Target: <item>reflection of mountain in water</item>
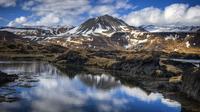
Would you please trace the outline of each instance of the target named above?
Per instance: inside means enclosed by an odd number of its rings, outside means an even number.
[[[1,71],[11,74],[15,74],[28,73],[41,74],[50,74],[54,75],[59,73],[57,73],[58,71],[55,67],[48,63],[35,62],[31,61],[29,61],[31,62],[27,61],[22,62],[24,61],[17,62],[19,61],[13,62],[13,61],[11,62],[7,61],[3,62],[5,61],[0,61],[1,65],[0,63],[0,71]]]
[[[143,90],[137,87],[132,88],[122,84],[115,78],[103,72],[99,73],[102,75],[98,75],[95,73],[89,73],[78,71],[80,72],[74,74],[73,78],[69,78],[67,74],[57,69],[52,65],[48,63],[42,62],[12,62],[12,64],[7,62],[0,62],[0,70],[9,71],[7,72],[11,73],[13,69],[16,73],[20,73],[21,80],[16,80],[13,84],[2,87],[0,87],[0,96],[4,97],[6,102],[15,98],[22,98],[14,102],[6,103],[0,103],[1,111],[5,112],[9,111],[14,112],[12,111],[22,112],[26,111],[37,112],[64,112],[67,110],[82,112],[87,112],[91,111],[98,112],[156,112],[180,112],[181,108],[181,104],[175,101],[165,99],[163,95],[158,93],[151,93],[149,94]],[[31,82],[29,77],[36,75],[38,76],[33,78],[32,80],[38,79],[38,81]],[[27,88],[26,85],[31,86],[30,88]],[[101,91],[106,90],[113,89],[110,91]],[[32,72],[29,74],[25,73],[27,72]]]
[[[82,82],[88,86],[94,87],[100,89],[107,90],[111,89],[115,87],[117,87],[121,85],[120,81],[115,79],[114,77],[104,74],[100,75],[94,75],[89,74],[85,75],[79,75],[78,77]]]

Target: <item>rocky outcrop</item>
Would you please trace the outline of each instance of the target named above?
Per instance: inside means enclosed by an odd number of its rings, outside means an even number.
[[[156,72],[156,69],[158,69],[159,61],[157,58],[150,55],[146,55],[145,57],[135,58],[124,61],[119,62],[112,65],[110,68],[116,70],[124,71],[129,72],[133,75],[140,75],[142,74],[147,75],[145,74],[152,75]]]
[[[183,77],[182,82],[182,86],[181,91],[186,94],[190,97],[198,101],[200,101],[200,69],[196,70],[195,70],[191,72],[191,71],[184,74]]]
[[[110,51],[105,51],[101,50],[97,51],[79,50],[68,50],[67,52],[61,55],[56,58],[55,62],[59,64],[72,64],[77,65],[92,66],[96,66],[102,68],[113,70],[123,71],[128,72],[132,74],[146,74],[151,75],[156,72],[159,68],[159,60],[158,56],[157,56],[152,53],[145,52],[141,52],[138,54],[132,54],[132,52],[128,52]]]
[[[84,65],[87,61],[87,57],[82,54],[80,53],[82,52],[70,50],[68,51],[63,54],[59,56],[58,56],[56,61],[58,62],[56,63],[65,64],[69,64],[80,65]]]
[[[11,74],[9,75],[5,73],[0,71],[0,85],[10,82],[12,82],[16,79],[19,77],[15,74]]]

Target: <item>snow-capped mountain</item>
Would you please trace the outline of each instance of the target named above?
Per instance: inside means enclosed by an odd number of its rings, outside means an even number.
[[[35,41],[39,43],[48,44],[48,43],[65,47],[70,48],[79,48],[102,49],[132,49],[139,50],[146,49],[150,50],[183,51],[187,49],[194,48],[193,51],[200,46],[199,31],[199,27],[191,26],[193,27],[185,26],[171,26],[159,27],[151,25],[138,27],[134,27],[129,25],[122,20],[113,17],[108,15],[105,15],[94,18],[89,19],[81,24],[80,26],[74,27],[62,26],[64,27],[58,26],[49,27],[41,26],[25,26],[21,28],[7,27],[0,28],[0,31],[6,31],[10,32],[18,36],[23,39],[28,40]],[[2,32],[2,34],[7,34],[4,32]],[[2,36],[3,40],[5,36]]]
[[[181,25],[183,26],[177,25],[168,25],[162,26],[148,25],[144,25],[139,27],[142,28],[150,32],[200,32],[200,26],[187,26]]]
[[[170,46],[174,46],[172,47],[172,51],[177,50],[175,51],[180,50],[183,48],[197,47],[199,46],[199,42],[193,42],[194,38],[196,39],[199,35],[198,33],[194,32],[182,32],[183,30],[185,31],[189,29],[193,31],[197,31],[197,27],[173,27],[175,29],[172,31],[172,26],[167,30],[163,28],[163,32],[157,32],[160,27],[158,28],[155,26],[150,26],[134,27],[129,25],[122,20],[113,17],[108,15],[103,15],[105,16],[101,16],[94,18],[89,19],[80,25],[65,33],[62,33],[57,36],[62,37],[64,38],[57,38],[49,39],[48,42],[66,47],[73,48],[73,47],[78,48],[89,48],[96,49],[100,48],[100,49],[104,48],[115,49],[140,49],[161,50],[171,48]],[[177,29],[182,29],[182,31],[180,32],[174,32],[176,28]],[[145,30],[153,31],[155,32],[149,32]],[[180,31],[181,30],[176,30],[176,31]],[[176,45],[177,43],[178,47]]]
[[[133,27],[128,25],[128,24],[121,20],[108,15],[103,15],[105,16],[101,16],[94,18],[89,19],[83,23],[79,26],[78,26],[71,30],[63,34],[60,34],[59,36],[71,34],[76,34],[85,36],[96,35],[101,35],[108,36],[110,37],[113,33],[118,32],[129,32],[133,30],[140,30],[139,28]]]
[[[92,48],[109,48],[113,49],[114,48],[118,48],[120,49],[125,47],[127,48],[131,46],[133,46],[133,44],[130,45],[130,41],[134,41],[134,45],[138,43],[143,43],[143,38],[137,38],[142,36],[144,32],[146,32],[144,29],[131,26],[126,23],[122,20],[113,17],[108,15],[105,15],[89,19],[80,25],[65,33],[60,34],[56,36],[62,38],[52,38],[47,41],[49,42],[66,47],[73,47]],[[136,38],[134,39],[129,39],[131,38]]]
[[[0,31],[7,31],[13,33],[22,37],[22,38],[26,38],[31,40],[34,41],[43,40],[43,39],[55,36],[61,33],[64,33],[73,28],[73,26],[57,26],[53,27],[43,26],[25,26],[21,27],[0,27]]]

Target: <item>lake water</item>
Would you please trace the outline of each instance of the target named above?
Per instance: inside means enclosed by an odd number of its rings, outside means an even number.
[[[115,79],[113,76],[104,73],[96,74],[80,72],[63,72],[58,69],[54,66],[50,64],[45,62],[31,61],[0,61],[0,71],[2,71],[11,74],[18,74],[20,78],[13,82],[9,83],[0,87],[0,111],[7,112],[64,112],[68,111],[75,112],[181,112],[181,104],[175,101],[169,99],[165,99],[162,94],[158,93],[148,93],[139,87],[131,87],[121,84],[120,80]]]

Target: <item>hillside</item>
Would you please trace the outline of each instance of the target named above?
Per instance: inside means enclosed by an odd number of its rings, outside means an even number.
[[[200,35],[198,26],[179,26],[175,27],[171,26],[159,27],[151,25],[137,27],[131,26],[126,23],[122,20],[108,15],[105,15],[94,18],[90,18],[78,26],[74,27],[64,26],[66,27],[55,27],[33,26],[27,26],[23,28],[5,27],[0,29],[2,31],[12,32],[13,33],[23,40],[25,40],[38,43],[39,44],[47,45],[50,44],[62,46],[68,48],[100,49],[117,50],[126,50],[139,51],[143,50],[150,51],[156,51],[169,53],[173,52],[184,53],[188,53],[199,54],[200,41],[199,36]],[[155,30],[155,29],[163,29],[158,32],[150,31],[149,29]]]

